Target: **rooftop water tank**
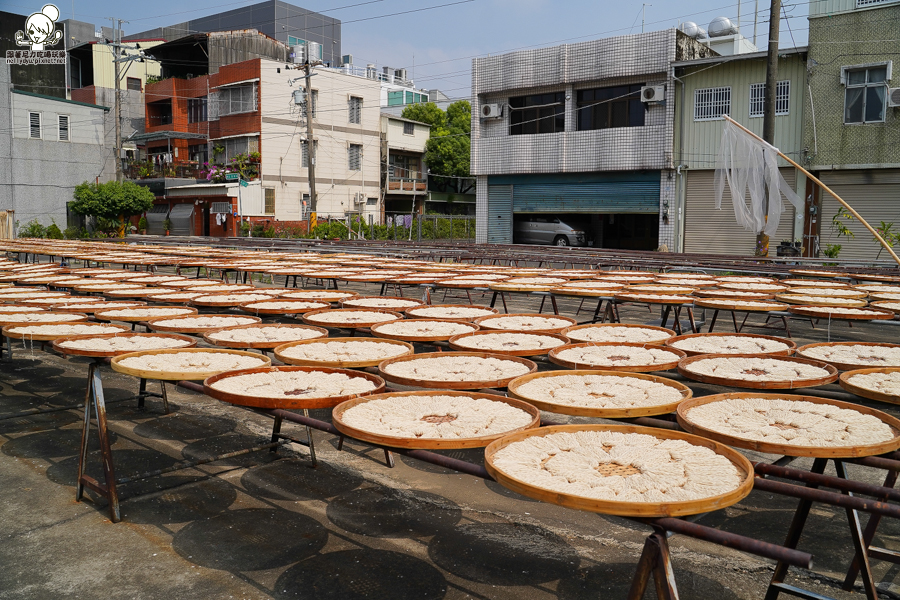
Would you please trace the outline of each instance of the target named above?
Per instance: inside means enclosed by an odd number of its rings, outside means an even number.
[[[729,18],[720,16],[715,18],[710,22],[708,30],[710,37],[720,37],[737,34],[739,30]]]

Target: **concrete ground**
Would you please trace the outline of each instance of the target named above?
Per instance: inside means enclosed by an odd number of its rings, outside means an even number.
[[[311,470],[306,449],[298,444],[253,454],[123,485],[122,523],[110,523],[104,500],[74,501],[74,482],[82,412],[75,409],[0,421],[0,599],[94,598],[201,599],[237,598],[368,599],[613,599],[625,597],[648,528],[625,519],[575,511],[522,497],[496,484],[398,456],[395,468],[386,468],[381,451],[350,442],[338,453],[336,439],[324,433],[315,433],[320,466]],[[116,471],[120,477],[267,442],[272,420],[198,394],[169,387],[173,414],[163,415],[159,401],[148,400],[146,411],[137,410],[134,399],[111,403],[109,411]],[[671,538],[676,577],[682,599],[761,599],[773,569],[770,561],[681,536]],[[0,363],[0,418],[33,407],[58,407],[83,401],[87,362],[16,346],[14,361]],[[845,512],[816,504],[800,547],[815,554],[815,573],[792,569],[791,582],[838,599],[862,597],[839,588],[852,555]],[[707,515],[701,523],[777,543],[782,542],[797,501],[755,491],[738,505]],[[900,329],[889,325],[822,324],[814,331],[806,321],[791,322],[797,343],[831,340],[895,341]],[[138,381],[105,368],[103,372],[107,401],[123,400],[135,393]],[[886,597],[900,597],[900,569],[875,561],[875,572]],[[884,520],[875,543],[900,550],[900,526]],[[635,306],[621,311],[624,323],[652,322],[659,313]],[[851,477],[875,483],[884,476],[882,472],[850,465]],[[539,300],[515,297],[510,311],[534,312]],[[90,454],[90,474],[102,477],[95,439]],[[481,463],[481,450],[449,452],[454,457]],[[561,313],[574,316],[578,300],[561,300]],[[726,390],[690,383],[697,396]],[[591,422],[587,419],[544,414],[554,422]],[[859,401],[898,416],[897,406]],[[848,398],[838,386],[830,385],[822,393]],[[330,411],[321,410],[311,415],[328,421]],[[351,287],[375,295],[379,287]],[[751,458],[771,460],[775,457],[747,453]],[[716,330],[730,330],[724,321]]]

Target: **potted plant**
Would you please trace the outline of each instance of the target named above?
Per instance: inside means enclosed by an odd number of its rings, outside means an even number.
[[[261,159],[261,154],[258,152],[253,152],[249,153],[249,159],[251,163],[259,163]]]
[[[165,232],[165,234],[167,237],[170,233],[171,228],[172,224],[171,220],[167,217],[164,221],[163,224]]]
[[[213,156],[214,160],[220,155],[224,155],[225,151],[225,147],[222,145],[216,145],[214,146],[213,147]]]
[[[146,217],[147,216],[142,215],[139,220],[138,225],[138,232],[142,235],[146,235],[148,227],[148,223]]]

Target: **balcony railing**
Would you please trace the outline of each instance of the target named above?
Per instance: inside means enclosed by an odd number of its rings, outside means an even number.
[[[388,181],[388,191],[413,192],[424,192],[427,188],[427,179],[390,177]]]
[[[201,171],[197,165],[189,163],[184,163],[152,165],[145,162],[126,165],[124,172],[126,178],[133,179],[178,178],[195,179],[202,179]]]

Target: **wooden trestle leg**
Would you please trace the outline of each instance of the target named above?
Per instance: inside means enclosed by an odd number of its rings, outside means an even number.
[[[98,363],[92,363],[89,368],[81,446],[77,471],[76,488],[76,501],[80,501],[83,496],[84,486],[107,498],[109,505],[110,517],[113,522],[120,522],[121,516],[111,446],[108,435],[107,420],[102,381]],[[101,483],[92,477],[85,474],[85,467],[87,456],[90,428],[90,416],[92,406],[95,412],[105,483]]]
[[[672,566],[666,532],[657,530],[646,539],[627,598],[627,600],[642,600],[651,576],[654,580],[658,600],[678,600],[679,597]]]

